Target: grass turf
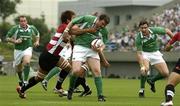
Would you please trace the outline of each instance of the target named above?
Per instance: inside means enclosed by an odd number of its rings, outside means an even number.
[[[102,103],[97,101],[96,93],[96,89],[94,83],[93,78],[88,78],[87,81],[91,88],[93,93],[89,96],[85,97],[78,97],[78,93],[74,93],[73,98],[73,100],[69,101],[64,97],[60,97],[56,94],[54,94],[52,90],[56,83],[56,79],[55,78],[51,79],[48,85],[48,91],[44,91],[40,84],[40,83],[27,91],[27,98],[25,99],[20,99],[17,94],[15,89],[17,84],[17,79],[16,77],[8,76],[0,76],[0,106],[159,106],[160,104],[164,99],[164,89],[166,82],[165,80],[159,81],[156,84],[156,89],[157,89],[156,93],[152,93],[148,84],[146,84],[145,94],[146,98],[139,98],[138,96],[139,84],[139,80],[116,79],[103,79],[103,83],[104,93],[106,97],[107,101]],[[174,106],[180,106],[180,102],[177,100],[180,100],[180,88],[179,84],[176,88],[176,94],[174,98]],[[64,88],[68,88],[68,84],[69,80],[67,78],[64,83]]]

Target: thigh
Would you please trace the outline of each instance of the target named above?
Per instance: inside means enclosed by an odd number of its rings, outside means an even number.
[[[23,51],[23,62],[22,60],[23,64],[30,63],[32,55],[32,47],[30,47],[26,49]]]
[[[46,52],[41,53],[39,57],[39,65],[41,69],[47,71],[48,72],[57,65],[58,62],[60,57],[59,56],[55,56],[51,54],[46,51]]]
[[[23,51],[19,50],[14,50],[14,61],[13,66],[17,66],[17,65],[21,64],[21,62],[23,58],[24,54],[23,56]]]
[[[93,73],[95,77],[101,76],[100,62],[100,60],[95,58],[88,58],[87,62],[89,67]]]
[[[160,63],[154,65],[155,67],[159,72],[160,74],[161,72],[161,75],[165,76],[163,77],[168,77],[169,75],[169,71],[166,63],[164,62]]]

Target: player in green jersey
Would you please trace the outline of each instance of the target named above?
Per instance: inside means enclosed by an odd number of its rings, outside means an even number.
[[[14,54],[14,63],[15,69],[18,75],[19,79],[19,85],[22,86],[22,84],[25,84],[26,86],[28,78],[30,69],[30,61],[32,56],[33,36],[37,37],[36,38],[34,45],[35,47],[39,46],[39,41],[40,35],[39,37],[39,32],[33,25],[29,25],[25,16],[20,16],[19,19],[19,25],[17,25],[11,28],[8,32],[6,36],[8,37],[6,38],[8,42],[14,43],[15,47]],[[24,75],[22,75],[22,73],[23,71]]]
[[[108,16],[104,14],[103,14],[99,16],[98,17],[90,15],[81,16],[74,19],[69,23],[65,30],[64,34],[68,34],[68,32],[71,32],[71,27],[76,24],[81,24],[80,29],[93,28],[94,28],[95,32],[93,33],[88,33],[76,34],[76,36],[74,40],[74,45],[72,61],[72,75],[70,79],[70,84],[67,97],[70,101],[72,99],[72,95],[75,84],[76,79],[77,77],[75,76],[81,76],[83,72],[80,70],[82,63],[87,62],[89,67],[93,73],[95,78],[94,79],[97,90],[98,101],[105,101],[105,99],[102,92],[102,81],[100,65],[99,57],[98,52],[104,50],[102,49],[106,46],[104,45],[99,48],[93,47],[94,49],[94,51],[91,47],[91,43],[94,39],[98,38],[102,39],[104,43],[106,43],[108,38],[108,32],[105,26],[110,23],[109,22],[110,20]],[[82,36],[79,36],[80,35]]]
[[[169,71],[167,66],[163,58],[162,59],[162,55],[159,50],[157,39],[159,35],[163,35],[167,34],[171,39],[173,36],[173,34],[169,29],[161,27],[149,27],[148,23],[146,20],[142,20],[139,24],[139,30],[140,30],[137,34],[136,39],[137,57],[138,61],[140,65],[141,77],[141,83],[145,83],[148,71],[149,71],[149,64],[154,65],[154,67],[158,70],[159,74],[158,74],[153,77],[149,79],[147,79],[148,84],[150,84],[152,92],[155,92],[155,81],[156,81],[169,76]],[[139,96],[145,97],[144,96],[144,90],[142,87],[139,92]]]

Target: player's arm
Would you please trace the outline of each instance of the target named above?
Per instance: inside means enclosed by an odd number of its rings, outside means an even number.
[[[35,40],[34,45],[35,47],[39,46],[40,37],[40,33],[39,32],[36,28],[37,27],[32,26],[32,30],[33,30],[35,36]]]
[[[171,30],[167,28],[165,28],[166,34],[171,38],[173,38],[173,34]]]
[[[70,29],[69,33],[70,35],[74,35],[78,36],[85,33],[95,33],[97,30],[94,28],[89,28],[81,29],[76,25],[75,25]]]
[[[102,50],[101,48],[99,52],[98,52],[102,66],[106,67],[106,68],[110,66],[110,64],[106,58],[104,54],[103,49],[105,48],[105,44],[102,48]]]
[[[146,71],[146,66],[145,66],[143,57],[142,52],[143,51],[142,47],[142,43],[140,37],[140,35],[136,37],[136,43],[135,41],[136,45],[137,53],[136,54],[137,60],[140,66],[140,68],[141,74],[145,75],[147,70]]]
[[[16,38],[17,34],[16,36],[17,26],[15,26],[11,28],[8,32],[6,36],[6,41],[9,42],[16,44],[18,44],[22,42],[22,39],[21,38],[17,39]]]
[[[93,46],[92,48],[93,50],[98,52],[99,58],[100,56],[101,65],[105,67],[109,67],[110,65],[103,52],[103,51],[105,47],[104,43],[103,45],[99,47]]]
[[[178,35],[178,33],[176,33],[173,37],[167,44],[165,47],[166,52],[167,51],[169,51],[173,48],[172,44],[173,44],[177,41],[178,37],[177,39]]]

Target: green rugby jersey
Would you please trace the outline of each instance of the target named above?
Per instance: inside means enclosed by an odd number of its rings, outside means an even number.
[[[28,25],[28,27],[29,28],[25,29],[21,27],[19,26],[21,25],[17,25],[13,27],[8,31],[8,32],[6,36],[8,38],[15,37],[13,38],[17,39],[21,38],[22,39],[22,43],[18,44],[15,44],[15,49],[20,50],[24,50],[28,48],[28,47],[32,47],[32,40],[33,36],[39,37],[39,31],[32,25]]]
[[[161,27],[151,27],[148,29],[150,32],[150,33],[149,37],[144,36],[143,37],[142,32],[137,33],[136,38],[136,43],[135,41],[136,45],[137,51],[152,52],[159,50],[159,48],[157,40],[158,37],[156,36],[161,35],[165,35],[166,33],[165,28]]]
[[[106,28],[102,28],[100,29],[95,33],[91,34],[93,33],[85,33],[75,37],[74,42],[75,45],[79,45],[90,48],[91,46],[91,42],[96,38],[101,38],[105,44],[106,42],[107,44],[108,36],[108,32]],[[73,24],[79,24],[80,29],[83,29],[87,28],[94,27],[95,22],[97,21],[97,17],[96,16],[88,15],[84,15],[86,16],[81,16],[74,19],[72,21]]]

